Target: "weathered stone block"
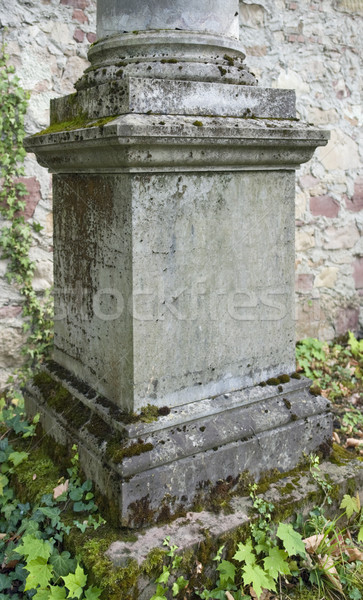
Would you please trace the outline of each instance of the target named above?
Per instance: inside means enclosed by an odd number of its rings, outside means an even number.
[[[85,474],[94,481],[99,489],[119,511],[120,523],[125,526],[139,527],[164,517],[192,508],[195,502],[203,502],[221,480],[238,482],[240,474],[244,472],[257,479],[264,473],[274,468],[283,472],[295,467],[304,452],[308,453],[320,446],[326,452],[329,448],[332,430],[332,418],[327,400],[309,393],[311,382],[305,378],[291,379],[285,375],[269,381],[264,385],[188,403],[168,410],[160,409],[153,414],[159,418],[150,422],[142,422],[143,416],[150,413],[150,407],[138,418],[122,413],[114,403],[108,401],[69,373],[53,364],[48,367],[49,371],[36,376],[26,393],[26,404],[29,415],[40,412],[42,425],[58,443],[65,445],[76,442]]]

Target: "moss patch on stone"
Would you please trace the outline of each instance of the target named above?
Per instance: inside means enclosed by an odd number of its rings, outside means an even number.
[[[117,118],[120,115],[115,115],[98,119],[90,118],[87,114],[81,113],[80,115],[72,120],[54,123],[45,129],[37,133],[31,137],[36,137],[44,135],[56,133],[60,133],[66,131],[71,131],[84,128],[98,127],[102,127],[111,121]]]

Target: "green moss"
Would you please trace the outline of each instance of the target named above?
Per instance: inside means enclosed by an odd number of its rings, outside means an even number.
[[[226,75],[227,71],[226,69],[221,66],[218,67],[218,68],[221,74],[221,76],[222,76]]]
[[[298,373],[296,372],[292,374],[291,377],[291,378],[299,380],[301,379],[301,375]]]
[[[171,64],[175,64],[178,63],[178,60],[174,58],[170,58],[172,59],[162,59],[160,62],[163,64],[167,63]]]
[[[39,448],[31,451],[27,460],[23,462],[15,468],[15,476],[13,479],[14,486],[20,498],[35,503],[39,503],[41,498],[45,494],[53,494],[53,489],[57,486],[61,474],[60,470],[44,452],[41,448]]]
[[[121,463],[123,459],[128,457],[137,456],[150,451],[153,449],[153,444],[149,443],[145,443],[141,440],[139,440],[126,447],[113,439],[107,443],[106,457],[116,463]]]
[[[286,374],[284,374],[279,377],[280,384],[281,382],[282,384],[290,382],[290,376]]]
[[[271,378],[266,381],[267,386],[268,385],[275,386],[279,385],[280,382],[278,378]]]
[[[80,115],[72,120],[68,121],[64,121],[59,123],[55,123],[51,125],[47,128],[35,134],[33,137],[50,134],[56,133],[60,133],[66,131],[71,131],[83,128],[102,127],[109,122],[117,118],[120,115],[115,115],[98,119],[90,118],[86,113],[81,113]]]
[[[234,59],[228,55],[226,53],[223,58],[228,62],[230,66],[234,66]]]
[[[350,451],[335,443],[333,443],[332,450],[329,460],[330,462],[339,466],[342,466],[347,463],[347,462],[356,458]]]
[[[288,399],[284,398],[283,397],[283,401],[286,407],[286,408],[290,410],[291,408],[291,403]]]
[[[317,397],[321,395],[321,388],[317,385],[315,384],[311,386],[309,390],[312,395]]]
[[[197,127],[203,127],[203,123],[201,121],[197,120],[194,123],[193,121],[193,125]]]
[[[151,578],[156,578],[162,570],[164,559],[167,553],[167,551],[160,548],[153,548],[150,552],[142,565],[141,569],[144,574]]]
[[[91,413],[90,409],[77,399],[73,397],[71,393],[59,383],[54,380],[46,373],[42,372],[35,375],[33,380],[35,385],[39,388],[48,405],[58,413],[66,417],[67,419],[74,428],[79,429],[90,419]]]

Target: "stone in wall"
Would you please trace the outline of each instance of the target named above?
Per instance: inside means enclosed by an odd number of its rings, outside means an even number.
[[[293,87],[297,93],[297,106],[300,117],[332,131],[332,139],[326,148],[319,150],[308,164],[303,166],[298,174],[296,194],[297,241],[296,256],[297,331],[300,338],[309,335],[331,338],[340,333],[344,326],[363,331],[363,294],[356,284],[360,276],[360,261],[363,255],[362,245],[363,215],[362,171],[363,145],[360,139],[359,130],[363,123],[360,77],[360,58],[363,54],[362,25],[362,4],[359,0],[311,1],[304,2],[264,0],[245,0],[241,5],[241,38],[246,48],[248,65],[257,76],[261,85],[276,87]]]

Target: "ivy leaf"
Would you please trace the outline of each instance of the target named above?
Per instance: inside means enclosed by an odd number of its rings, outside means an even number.
[[[53,568],[47,563],[47,559],[41,558],[43,557],[39,557],[26,563],[26,570],[30,572],[26,580],[24,591],[35,589],[39,586],[42,588],[47,588],[48,585],[53,573]]]
[[[240,562],[244,562],[247,564],[254,565],[256,561],[256,557],[253,551],[252,542],[249,538],[245,544],[241,543],[238,544],[238,549],[232,559],[236,560]]]
[[[33,559],[41,558],[47,561],[50,556],[52,552],[51,546],[49,542],[44,540],[39,539],[32,535],[25,535],[22,539],[22,543],[14,549],[15,552],[28,558]]]
[[[70,573],[69,575],[62,577],[65,583],[65,584],[69,591],[69,597],[73,597],[78,598],[82,595],[83,589],[86,586],[87,576],[81,566],[78,564],[74,574]]]
[[[234,583],[236,571],[236,568],[230,561],[222,560],[220,564],[218,565],[217,569],[220,573],[220,578],[221,586],[225,586],[229,583]]]
[[[82,500],[83,496],[83,492],[82,488],[75,488],[71,490],[69,494],[70,499],[74,501],[78,501]]]
[[[4,488],[8,485],[9,481],[9,480],[5,475],[1,474],[0,475],[0,496],[4,495],[3,494]]]
[[[85,596],[86,600],[97,600],[102,592],[102,590],[96,587],[92,586],[85,591]]]
[[[65,551],[61,553],[56,551],[50,556],[49,563],[53,566],[54,570],[54,574],[56,579],[67,575],[75,570],[76,566],[76,560],[71,558],[70,553]]]
[[[357,499],[357,498],[353,497],[349,495],[345,494],[341,503],[340,506],[341,509],[345,509],[348,519],[354,514],[352,513],[358,513],[360,509]]]
[[[289,556],[299,555],[305,558],[306,554],[305,546],[302,540],[302,536],[297,532],[293,528],[291,524],[280,523],[276,534],[282,541],[287,552]]]
[[[287,552],[281,550],[277,547],[272,547],[274,548],[269,549],[269,556],[264,559],[264,564],[265,570],[273,579],[277,579],[279,574],[289,575],[291,574],[288,562],[285,560],[288,556]]]
[[[66,588],[65,587],[55,586],[50,586],[50,593],[49,600],[65,600],[67,596]]]
[[[160,576],[156,579],[156,583],[160,583],[161,584],[163,583],[167,584],[170,576],[170,571],[169,571],[167,566],[164,565],[163,567],[163,571]]]
[[[158,583],[157,588],[155,594],[149,599],[152,600],[167,600],[166,596],[165,595],[167,591],[164,587],[159,584]]]
[[[172,588],[172,592],[174,597],[178,595],[180,591],[184,589],[188,585],[188,581],[182,576],[181,575],[173,585]]]
[[[275,584],[273,580],[260,566],[256,565],[246,565],[243,569],[243,581],[246,586],[251,584],[256,593],[259,599],[263,589],[266,589],[276,591]]]
[[[11,587],[11,580],[9,576],[3,573],[1,573],[0,576],[0,591],[2,592],[3,590],[10,589]]]

